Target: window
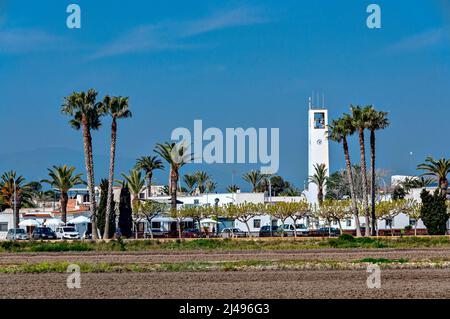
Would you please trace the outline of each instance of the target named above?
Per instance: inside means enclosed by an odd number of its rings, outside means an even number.
[[[346,224],[347,227],[351,227],[352,225],[352,220],[351,219],[347,219]]]
[[[161,222],[152,222],[152,229],[160,229],[161,227]]]
[[[255,228],[259,228],[257,229],[261,228],[261,219],[254,219],[253,222],[253,227]]]
[[[199,205],[200,204],[199,199],[194,199],[194,205]]]
[[[143,192],[144,193],[140,193],[139,196],[140,199],[145,199],[145,193]]]
[[[394,226],[394,224],[393,219],[386,219],[386,227],[390,227],[390,228]]]
[[[325,113],[321,112],[317,112],[319,113],[314,113],[314,128],[317,129],[325,129]]]
[[[410,226],[415,226],[417,222],[417,220],[412,218],[410,218],[409,223]]]
[[[8,223],[0,223],[0,232],[7,232],[8,230]]]

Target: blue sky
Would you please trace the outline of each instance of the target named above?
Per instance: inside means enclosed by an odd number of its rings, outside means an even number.
[[[195,5],[190,1],[0,1],[0,77],[2,145],[0,171],[16,169],[29,179],[44,178],[47,166],[68,160],[82,170],[82,147],[81,134],[69,128],[66,118],[60,114],[61,99],[73,91],[95,88],[103,94],[128,95],[135,118],[120,122],[118,172],[128,170],[135,157],[151,153],[156,142],[169,140],[171,131],[178,126],[192,128],[194,119],[202,119],[205,127],[275,127],[280,128],[280,174],[301,188],[307,175],[307,100],[312,91],[323,91],[332,117],[337,117],[352,104],[371,104],[390,113],[392,125],[378,137],[379,166],[395,174],[413,173],[414,166],[428,155],[440,157],[449,155],[448,126],[450,114],[450,2],[446,0],[376,1],[382,8],[382,29],[370,30],[366,25],[368,1],[195,1]],[[104,128],[94,135],[94,150],[97,154],[97,178],[105,177],[109,144],[109,124],[106,119]],[[184,172],[202,168],[211,172],[222,188],[231,184],[232,170],[238,176],[253,166],[216,165],[212,167],[187,166]],[[71,3],[80,4],[82,11],[82,30],[69,30],[66,26],[66,6]],[[344,167],[340,145],[331,144],[331,171]],[[352,138],[352,158],[358,160],[358,142]],[[156,176],[158,182],[166,183],[166,172]]]

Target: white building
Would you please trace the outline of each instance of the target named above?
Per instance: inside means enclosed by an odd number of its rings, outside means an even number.
[[[308,124],[308,177],[315,174],[315,165],[325,164],[327,170],[327,174],[329,177],[329,141],[327,135],[328,121],[329,123],[328,113],[327,109],[316,107],[312,104],[311,97],[309,101]],[[309,202],[313,203],[317,203],[318,188],[316,184],[312,183],[308,183],[308,189],[305,194]]]

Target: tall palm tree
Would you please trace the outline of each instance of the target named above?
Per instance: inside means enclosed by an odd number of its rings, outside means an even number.
[[[253,193],[256,193],[258,189],[258,187],[264,176],[259,170],[253,170],[243,175],[243,180],[251,184]]]
[[[33,193],[32,189],[29,184],[25,184],[25,178],[22,176],[17,176],[16,171],[10,171],[3,174],[0,178],[0,196],[2,199],[3,205],[10,208],[13,208],[13,213],[15,217],[15,223],[14,227],[17,228],[19,227],[20,219],[20,211],[21,207],[34,207],[32,199]]]
[[[151,187],[153,176],[154,171],[157,170],[163,170],[164,166],[161,160],[156,156],[144,156],[136,160],[137,161],[135,167],[136,169],[144,171],[146,180],[147,193],[147,197],[150,198],[151,196]]]
[[[424,163],[418,165],[416,169],[426,171],[420,176],[433,176],[437,179],[438,183],[438,187],[439,187],[442,194],[447,194],[449,184],[447,176],[450,172],[450,159],[440,158],[442,159],[436,160],[431,157],[427,157]]]
[[[338,143],[342,143],[345,157],[348,182],[350,189],[351,200],[353,213],[355,217],[355,220],[357,236],[360,237],[361,235],[361,230],[360,226],[358,206],[355,189],[355,185],[353,177],[353,173],[349,150],[348,142],[347,138],[355,133],[355,128],[353,125],[351,117],[347,114],[344,114],[343,117],[333,121],[329,127],[328,134],[329,139]]]
[[[66,224],[67,220],[67,216],[68,194],[69,190],[77,185],[87,184],[82,178],[82,174],[74,174],[76,168],[72,166],[71,168],[66,165],[63,166],[54,166],[48,169],[50,179],[46,179],[42,180],[42,183],[46,183],[58,191],[60,195],[61,211],[61,215],[63,223]]]
[[[132,204],[133,210],[137,209],[140,201],[140,194],[143,189],[145,186],[145,180],[143,176],[142,177],[142,172],[136,169],[134,169],[130,171],[129,176],[122,172],[122,177],[125,178],[123,182],[127,184],[131,194],[133,197]]]
[[[364,130],[368,127],[370,107],[353,106],[352,104],[351,109],[353,124],[358,133],[359,138],[360,150],[361,166],[362,178],[363,204],[363,208],[365,215],[365,221],[366,227],[365,236],[370,236],[370,215],[368,203],[368,187],[367,170],[365,148],[365,141]]]
[[[101,104],[96,102],[98,92],[92,89],[87,92],[75,92],[64,98],[64,102],[62,106],[62,113],[72,117],[69,123],[76,130],[82,129],[83,135],[84,152],[85,158],[85,166],[87,174],[87,182],[90,200],[90,212],[92,221],[93,237],[94,240],[98,239],[97,225],[96,218],[97,206],[95,194],[95,187],[94,168],[91,130],[98,130],[101,125],[100,119],[102,115]]]
[[[206,172],[202,171],[197,171],[194,176],[195,176],[197,183],[198,192],[201,194],[205,193],[206,189],[206,182],[210,180],[210,176]]]
[[[129,109],[129,101],[128,97],[115,97],[105,96],[101,105],[102,113],[110,115],[112,120],[111,127],[110,163],[109,168],[108,189],[105,218],[105,225],[103,237],[105,239],[109,239],[109,221],[113,198],[113,184],[114,178],[115,156],[116,151],[117,129],[117,120],[120,119],[130,118],[133,115]]]
[[[368,106],[368,120],[367,127],[370,132],[370,139],[371,161],[371,206],[372,232],[372,236],[376,236],[376,211],[375,213],[376,205],[375,201],[376,185],[376,170],[375,166],[376,154],[376,139],[375,132],[378,130],[382,130],[386,128],[390,125],[389,119],[387,117],[388,113],[381,111],[376,111],[372,106]]]
[[[193,193],[195,186],[197,183],[197,179],[195,175],[194,174],[190,175],[191,174],[186,174],[183,176],[183,180],[188,190],[188,193],[191,194]]]
[[[156,145],[155,152],[158,154],[165,160],[166,160],[170,167],[170,184],[169,189],[171,197],[171,208],[176,210],[177,204],[177,186],[179,178],[179,171],[183,166],[192,161],[192,154],[186,154],[187,147],[186,146],[174,143],[165,143],[163,144],[159,143]]]
[[[324,189],[328,179],[327,172],[327,168],[325,164],[316,164],[315,166],[314,164],[315,174],[309,177],[309,182],[317,185],[318,189],[318,200],[320,207],[323,202],[324,198]]]

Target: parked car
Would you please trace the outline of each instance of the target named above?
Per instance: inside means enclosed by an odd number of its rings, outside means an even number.
[[[259,237],[270,237],[279,235],[278,230],[279,230],[278,226],[262,226],[259,232]]]
[[[35,240],[42,240],[46,239],[47,240],[56,240],[57,238],[56,234],[51,228],[45,227],[36,227],[33,232],[31,238]]]
[[[157,228],[152,228],[154,229],[147,229],[144,234],[145,239],[146,238],[151,238],[153,235],[154,239],[156,237],[160,238],[163,237],[167,237],[167,232],[165,232],[161,229]]]
[[[223,238],[239,238],[246,237],[247,235],[245,232],[237,228],[225,228],[221,231],[220,236]]]
[[[31,238],[29,236],[24,229],[17,228],[15,229],[10,229],[7,234],[6,239],[9,240],[27,240]]]
[[[78,240],[80,239],[80,235],[79,232],[76,231],[75,227],[63,226],[65,227],[58,227],[56,230],[56,235],[58,239],[67,240]]]
[[[319,228],[317,232],[319,236],[339,236],[340,234],[340,230],[336,228],[331,227],[321,227],[323,228]]]
[[[291,237],[295,236],[295,231],[297,236],[307,236],[309,232],[308,228],[303,224],[283,224],[278,230],[278,232],[281,232],[286,237]]]
[[[201,237],[200,231],[196,228],[190,228],[182,231],[182,237],[187,238],[197,238]]]

